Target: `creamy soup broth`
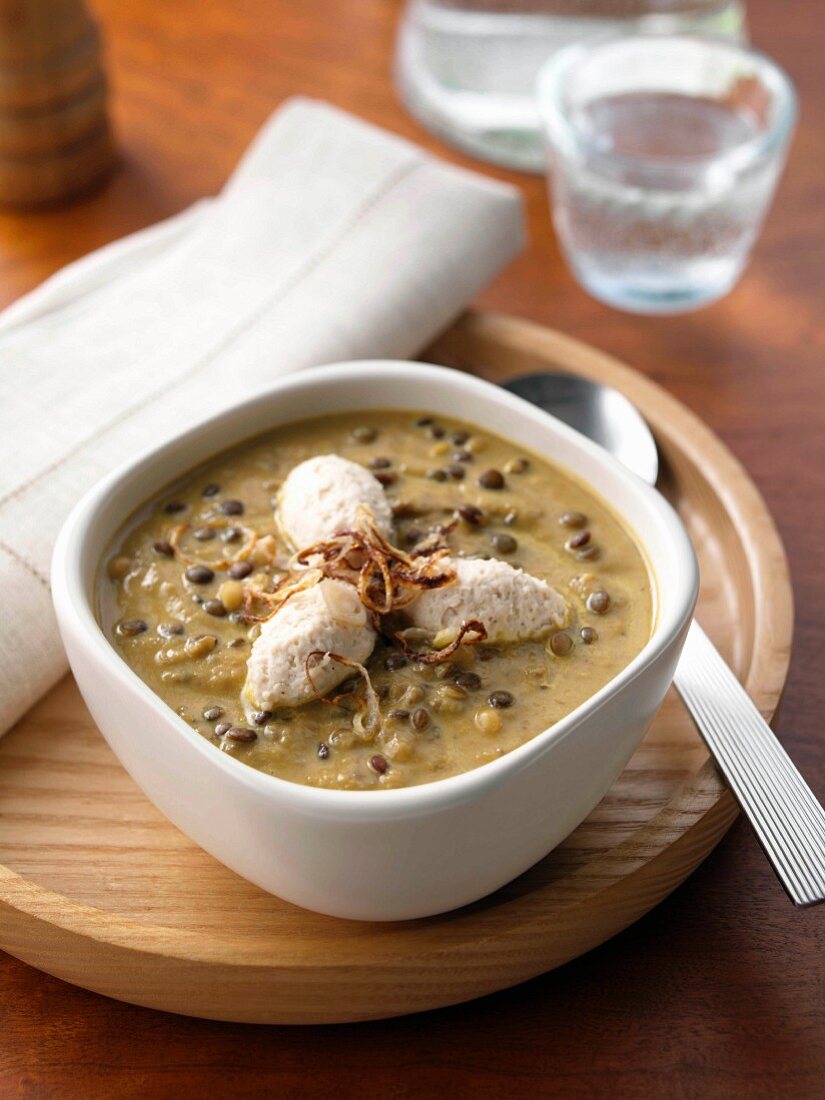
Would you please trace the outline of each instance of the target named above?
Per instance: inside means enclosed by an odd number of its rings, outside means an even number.
[[[491,433],[450,418],[383,410],[366,413],[325,416],[285,426],[217,457],[153,500],[130,522],[102,563],[98,588],[100,620],[124,660],[161,699],[215,747],[268,774],[315,787],[374,790],[420,784],[468,771],[506,754],[571,712],[624,668],[649,640],[654,613],[653,586],[644,556],[628,529],[602,499],[563,469]],[[336,706],[320,700],[250,716],[240,701],[249,653],[261,625],[246,621],[240,600],[247,585],[273,590],[283,578],[295,548],[285,545],[273,512],[279,488],[294,465],[321,454],[335,454],[372,468],[393,504],[396,545],[409,550],[440,526],[453,555],[497,557],[555,586],[569,603],[569,623],[538,640],[506,644],[464,644],[444,664],[424,665],[382,636],[366,665],[380,704],[380,722],[368,735],[353,721],[364,686],[358,678],[329,694],[353,693]],[[198,581],[190,580],[192,562],[203,568]],[[258,537],[252,554],[244,557],[253,535]]]

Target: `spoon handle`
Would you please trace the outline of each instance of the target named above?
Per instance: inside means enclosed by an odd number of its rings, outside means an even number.
[[[690,627],[674,680],[675,685],[733,793],[747,817],[785,890],[796,905],[806,906],[825,901],[825,811],[757,709],[700,626],[695,621]]]

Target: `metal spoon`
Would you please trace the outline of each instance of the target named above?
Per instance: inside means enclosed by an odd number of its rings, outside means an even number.
[[[691,625],[673,682],[729,786],[753,828],[783,887],[796,905],[807,906],[825,901],[825,812],[760,713],[695,619]],[[637,409],[619,391],[577,376],[550,372],[520,376],[507,382],[505,388],[573,427],[600,444],[645,481],[654,486],[658,476],[658,456],[653,436]]]

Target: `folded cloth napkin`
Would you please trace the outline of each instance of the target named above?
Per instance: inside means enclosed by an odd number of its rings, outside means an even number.
[[[408,357],[423,348],[522,245],[521,201],[514,189],[435,161],[418,148],[323,104],[296,98],[281,108],[264,127],[220,195],[70,265],[0,315],[0,405],[4,426],[0,442],[0,591],[3,611],[0,638],[0,734],[7,729],[67,669],[48,594],[48,572],[52,546],[63,519],[82,492],[117,464],[181,429],[262,388],[287,371],[335,359]]]

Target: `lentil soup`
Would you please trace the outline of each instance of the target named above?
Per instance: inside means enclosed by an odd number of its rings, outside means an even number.
[[[468,771],[509,752],[568,714],[621,671],[649,640],[654,616],[654,589],[645,559],[631,534],[603,500],[566,471],[496,435],[449,418],[383,410],[321,417],[285,426],[218,456],[154,499],[129,521],[102,562],[97,589],[99,620],[123,658],[156,694],[215,747],[266,773],[315,787],[373,790],[419,784]],[[410,626],[403,606],[383,616],[368,611],[376,639],[369,657],[345,670],[349,680],[300,704],[255,710],[245,689],[249,656],[280,596],[296,575],[296,545],[290,545],[276,514],[281,488],[293,467],[322,454],[341,457],[368,469],[384,489],[390,506],[391,541],[402,564],[427,562],[428,577],[468,558],[508,563],[507,577],[544,581],[564,597],[564,618],[525,639],[491,643],[485,636],[485,589],[478,591],[477,627],[450,640]],[[301,652],[300,675],[311,679],[309,659]]]

